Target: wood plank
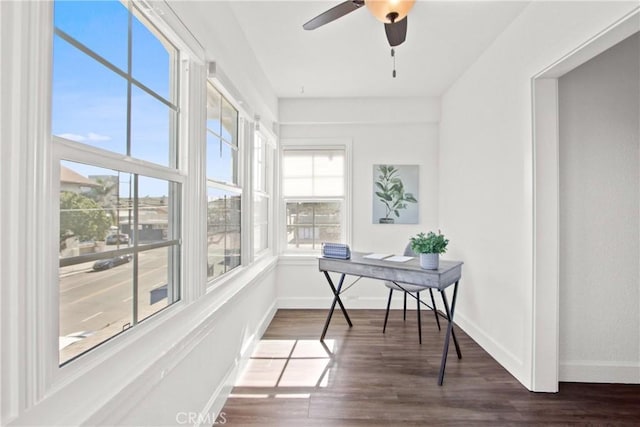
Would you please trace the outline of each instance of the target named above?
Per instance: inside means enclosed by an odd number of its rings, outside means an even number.
[[[594,425],[637,425],[640,419],[640,385],[562,383],[558,394],[531,393],[527,390],[461,330],[456,328],[463,358],[459,360],[451,349],[444,384],[438,387],[437,381],[444,331],[438,331],[433,316],[423,315],[423,345],[418,344],[416,319],[412,316],[402,321],[402,310],[391,310],[386,333],[382,334],[384,310],[349,310],[355,327],[349,329],[343,319],[336,316],[329,329],[324,348],[318,341],[327,313],[323,310],[279,310],[263,337],[263,344],[257,347],[254,360],[246,374],[240,376],[238,384],[222,410],[227,426],[337,426],[346,427],[403,425],[408,426],[441,425],[538,425],[561,424]],[[256,386],[252,386],[251,374],[256,378]]]

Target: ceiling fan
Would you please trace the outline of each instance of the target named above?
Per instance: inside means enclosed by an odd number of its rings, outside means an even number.
[[[406,39],[407,27],[407,15],[409,11],[413,6],[416,0],[348,0],[328,10],[312,19],[303,25],[304,30],[312,30],[335,20],[364,6],[380,21],[384,23],[386,36],[391,47],[397,46],[403,43]]]

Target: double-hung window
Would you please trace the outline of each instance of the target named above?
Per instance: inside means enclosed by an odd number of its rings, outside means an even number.
[[[207,279],[214,279],[241,265],[241,245],[242,241],[241,226],[242,189],[240,180],[239,159],[239,112],[232,105],[210,82],[207,87],[207,124],[206,147],[207,203]]]
[[[303,252],[318,251],[324,242],[347,242],[348,230],[347,220],[348,216],[346,200],[347,190],[347,147],[339,145],[331,146],[297,146],[292,145],[282,147],[282,195],[284,203],[285,223],[285,251],[294,252]]]
[[[254,229],[253,238],[253,250],[254,256],[267,250],[270,246],[270,233],[269,229],[271,221],[272,203],[272,168],[274,151],[274,145],[270,138],[264,133],[258,130],[254,136],[253,169],[253,225]]]
[[[54,6],[54,28],[52,100],[53,166],[59,176],[59,228],[55,233],[59,248],[59,363],[63,364],[132,327],[180,299],[181,195],[184,179],[179,168],[178,123],[179,51],[134,3],[117,1],[85,2],[55,1]]]

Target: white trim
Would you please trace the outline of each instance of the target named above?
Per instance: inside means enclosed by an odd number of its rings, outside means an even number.
[[[630,384],[640,384],[640,363],[636,362],[616,361],[568,361],[560,363],[560,373],[559,380],[565,382],[613,383]]]
[[[533,341],[531,348],[531,383],[529,388],[535,391],[554,392],[558,390],[559,372],[558,342],[559,336],[559,254],[559,230],[558,191],[559,187],[558,164],[558,153],[557,78],[568,72],[634,33],[640,30],[640,6],[532,77],[532,124],[533,184],[533,285],[532,289],[533,305],[531,324]],[[550,109],[552,113],[546,112],[542,108]]]
[[[182,125],[179,145],[181,165],[187,173],[183,189],[182,222],[183,252],[182,267],[182,298],[186,303],[190,303],[205,295],[204,285],[207,279],[206,267],[201,260],[206,259],[207,247],[206,239],[201,238],[207,234],[206,165],[206,127],[206,90],[204,65],[194,61],[188,66],[188,70],[183,71],[181,109]]]
[[[180,172],[176,169],[166,167],[104,150],[54,136],[53,138],[55,149],[56,158],[59,160],[66,160],[87,165],[119,171],[126,173],[137,174],[149,177],[181,183],[185,182],[186,174]]]
[[[41,239],[51,227],[51,217],[39,214],[49,208],[50,142],[50,117],[49,112],[51,60],[50,49],[52,42],[52,5],[47,2],[0,2],[0,55],[3,59],[1,86],[0,110],[1,172],[2,204],[0,208],[2,236],[10,243],[0,250],[2,260],[0,270],[2,289],[0,293],[0,310],[2,314],[0,352],[2,388],[0,394],[0,424],[5,425],[35,403],[44,395],[51,372],[46,362],[49,351],[47,337],[50,329],[48,300],[53,291],[46,281],[50,276],[50,265],[47,261],[52,243]]]
[[[454,323],[476,342],[484,350],[496,360],[512,375],[524,386],[528,388],[525,378],[522,377],[524,364],[524,361],[491,337],[495,334],[489,333],[478,327],[476,322],[471,321],[465,317],[462,313],[456,310],[454,318]]]
[[[558,116],[557,79],[536,79],[532,81],[533,119],[533,168],[534,174],[533,187],[533,243],[532,332],[533,345],[532,350],[531,371],[532,391],[558,392],[559,324],[559,192]]]
[[[204,65],[204,48],[182,21],[167,2],[166,0],[154,0],[150,1],[142,0],[133,0],[134,4],[143,12],[150,21],[160,29],[163,33],[181,52],[181,54],[187,53],[191,61],[200,65]],[[181,60],[186,58],[180,57]]]
[[[241,265],[246,266],[253,262],[253,194],[252,190],[253,186],[252,171],[251,164],[253,157],[254,123],[247,117],[242,117],[239,121],[239,132],[242,136],[239,142],[240,158],[241,162],[239,181],[241,184],[243,191],[241,199]]]

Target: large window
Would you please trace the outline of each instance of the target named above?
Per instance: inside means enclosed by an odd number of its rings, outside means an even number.
[[[59,228],[56,238],[59,244],[59,360],[63,364],[130,328],[180,299],[180,230],[182,178],[178,168],[178,50],[133,4],[119,1],[84,2],[55,1],[54,6],[54,26],[52,120],[54,156],[59,173]]]
[[[346,190],[345,167],[346,150],[342,148],[313,148],[292,147],[283,149],[282,162],[282,194],[284,202],[286,221],[286,251],[317,251],[323,242],[346,242],[345,220],[346,216],[345,195]]]
[[[207,198],[207,273],[208,279],[214,279],[241,265],[241,204],[242,190],[239,178],[239,152],[238,135],[239,123],[238,112],[222,94],[212,85],[208,83],[207,94],[207,135],[206,150]]]

